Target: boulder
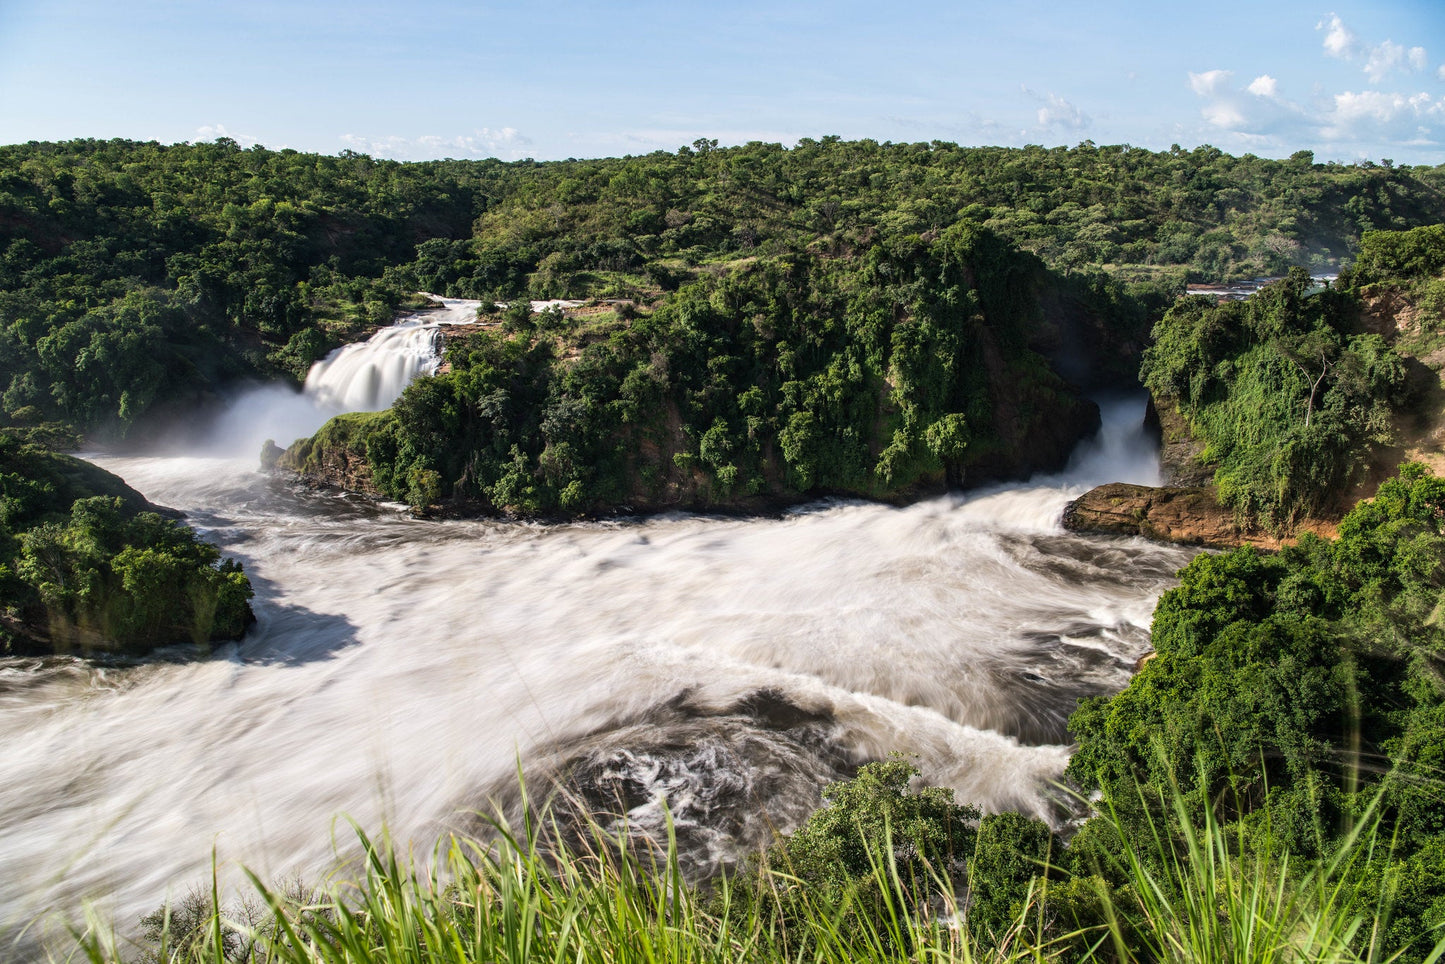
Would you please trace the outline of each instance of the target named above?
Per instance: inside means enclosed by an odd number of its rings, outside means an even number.
[[[1177,486],[1153,487],[1122,483],[1110,483],[1091,490],[1069,504],[1064,511],[1063,526],[1072,531],[1139,536],[1165,541],[1216,548],[1227,548],[1247,544],[1276,549],[1281,541],[1267,532],[1245,529],[1239,525],[1232,510],[1220,504],[1213,486]]]

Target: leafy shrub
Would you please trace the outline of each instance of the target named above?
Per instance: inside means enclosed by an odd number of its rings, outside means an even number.
[[[1222,502],[1235,508],[1243,519],[1286,531],[1302,517],[1327,511],[1374,454],[1393,440],[1393,420],[1414,398],[1403,360],[1377,334],[1351,334],[1353,298],[1331,290],[1308,295],[1310,280],[1301,269],[1246,301],[1215,304],[1206,298],[1183,299],[1154,328],[1154,343],[1146,350],[1141,376],[1160,403],[1176,405],[1205,447],[1204,457],[1216,465],[1215,479]]]

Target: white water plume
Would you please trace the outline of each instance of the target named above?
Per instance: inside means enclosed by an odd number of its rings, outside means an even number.
[[[369,412],[387,409],[416,377],[433,373],[442,360],[441,343],[443,326],[475,324],[480,301],[428,295],[438,307],[402,316],[394,325],[382,329],[367,340],[342,346],[311,366],[301,392],[281,386],[266,386],[250,390],[232,402],[225,413],[207,430],[207,454],[254,457],[266,439],[273,439],[283,447],[300,438],[311,435],[329,419],[344,412]]]
[[[1190,553],[1133,539],[1088,539],[1063,532],[1056,522],[1076,477],[928,501],[903,509],[870,504],[824,504],[777,519],[723,519],[678,515],[633,522],[555,525],[418,520],[337,497],[290,490],[255,473],[252,459],[136,458],[101,461],[153,500],[185,510],[206,535],[243,561],[256,586],[258,624],[243,642],[207,660],[104,670],[71,660],[0,661],[0,922],[19,924],[48,909],[76,909],[83,897],[106,897],[122,926],[208,876],[213,844],[228,882],[242,861],[264,877],[323,873],[335,858],[330,833],[339,814],[421,846],[514,789],[517,760],[535,781],[557,776],[590,804],[617,803],[635,828],[661,827],[664,802],[675,816],[689,867],[704,871],[796,824],[817,802],[821,784],[893,751],[915,754],[926,777],[987,810],[1014,808],[1046,816],[1068,754],[1062,722],[1079,696],[1121,689],[1144,651],[1152,604]],[[1138,426],[1143,403],[1107,410],[1106,431]]]

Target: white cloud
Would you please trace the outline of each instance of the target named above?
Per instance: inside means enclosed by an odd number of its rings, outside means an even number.
[[[229,138],[244,148],[248,148],[259,143],[259,139],[252,136],[231,131],[221,124],[201,126],[195,130],[198,140],[209,141],[221,138]]]
[[[1445,64],[1442,64],[1437,70],[1437,76],[1439,80],[1445,81]]]
[[[1061,130],[1081,131],[1091,125],[1092,119],[1067,99],[1052,92],[1039,93],[1025,85],[1020,85],[1021,92],[1041,105],[1036,112],[1037,127],[1032,131],[1023,130],[1018,133],[1023,137],[1038,136],[1042,133]]]
[[[481,128],[468,135],[442,136],[438,135],[370,137],[346,133],[339,138],[348,147],[368,154],[400,160],[420,160],[424,159],[494,157],[513,159],[523,156],[526,147],[532,143],[530,139],[520,134],[515,128]]]
[[[1348,139],[1369,134],[1382,134],[1404,138],[1429,136],[1431,124],[1445,121],[1445,99],[1436,99],[1423,92],[1411,95],[1373,91],[1347,92],[1335,94],[1332,112],[1326,118],[1325,135],[1333,139]]]
[[[1231,71],[1217,69],[1200,73],[1188,72],[1190,85],[1194,92],[1201,96],[1209,96],[1225,88],[1232,73]]]
[[[1298,144],[1319,141],[1341,145],[1390,144],[1437,145],[1445,140],[1445,97],[1437,98],[1428,93],[1391,92],[1372,89],[1334,93],[1302,105],[1279,97],[1278,82],[1269,74],[1260,75],[1243,88],[1232,85],[1228,72],[1212,71],[1202,74],[1188,73],[1189,85],[1202,100],[1201,117],[1212,130],[1225,133],[1247,149],[1276,148],[1287,150]]]
[[[1079,131],[1089,124],[1089,118],[1074,105],[1062,97],[1050,93],[1046,95],[1046,104],[1037,111],[1038,125],[1043,128],[1065,128]]]
[[[1337,14],[1331,13],[1328,23],[1317,23],[1317,29],[1328,29],[1323,44],[1326,54],[1341,59],[1351,61],[1363,56],[1364,62],[1362,69],[1372,83],[1379,84],[1393,71],[1418,72],[1427,69],[1428,57],[1425,47],[1417,46],[1407,48],[1388,39],[1376,44],[1362,43]]]
[[[1245,117],[1236,104],[1225,101],[1217,101],[1207,105],[1201,110],[1206,121],[1216,127],[1235,130],[1249,126]]]
[[[1338,15],[1331,13],[1328,24],[1328,31],[1323,42],[1324,48],[1329,55],[1342,59],[1351,59],[1358,50],[1358,42],[1356,37],[1344,24]],[[1316,29],[1325,29],[1327,24],[1323,22],[1318,24]]]
[[[1402,67],[1406,60],[1406,52],[1404,47],[1385,39],[1383,43],[1370,48],[1364,68],[1364,71],[1372,83],[1380,83],[1390,71]]]
[[[1252,81],[1246,89],[1257,97],[1272,98],[1277,97],[1277,79],[1265,73]]]
[[[1188,76],[1191,89],[1205,101],[1200,114],[1211,127],[1231,132],[1240,136],[1252,136],[1266,133],[1273,129],[1287,106],[1277,100],[1277,80],[1267,73],[1257,77],[1241,90],[1231,84],[1233,73],[1226,70],[1212,70],[1201,73],[1190,72]]]

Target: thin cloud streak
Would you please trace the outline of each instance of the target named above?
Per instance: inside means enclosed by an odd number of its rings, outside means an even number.
[[[420,160],[446,157],[460,159],[470,159],[492,157],[507,160],[519,159],[524,156],[532,141],[512,127],[493,129],[483,127],[467,135],[422,135],[413,137],[390,135],[377,137],[351,134],[342,134],[339,140],[349,148],[371,155],[397,160]]]

